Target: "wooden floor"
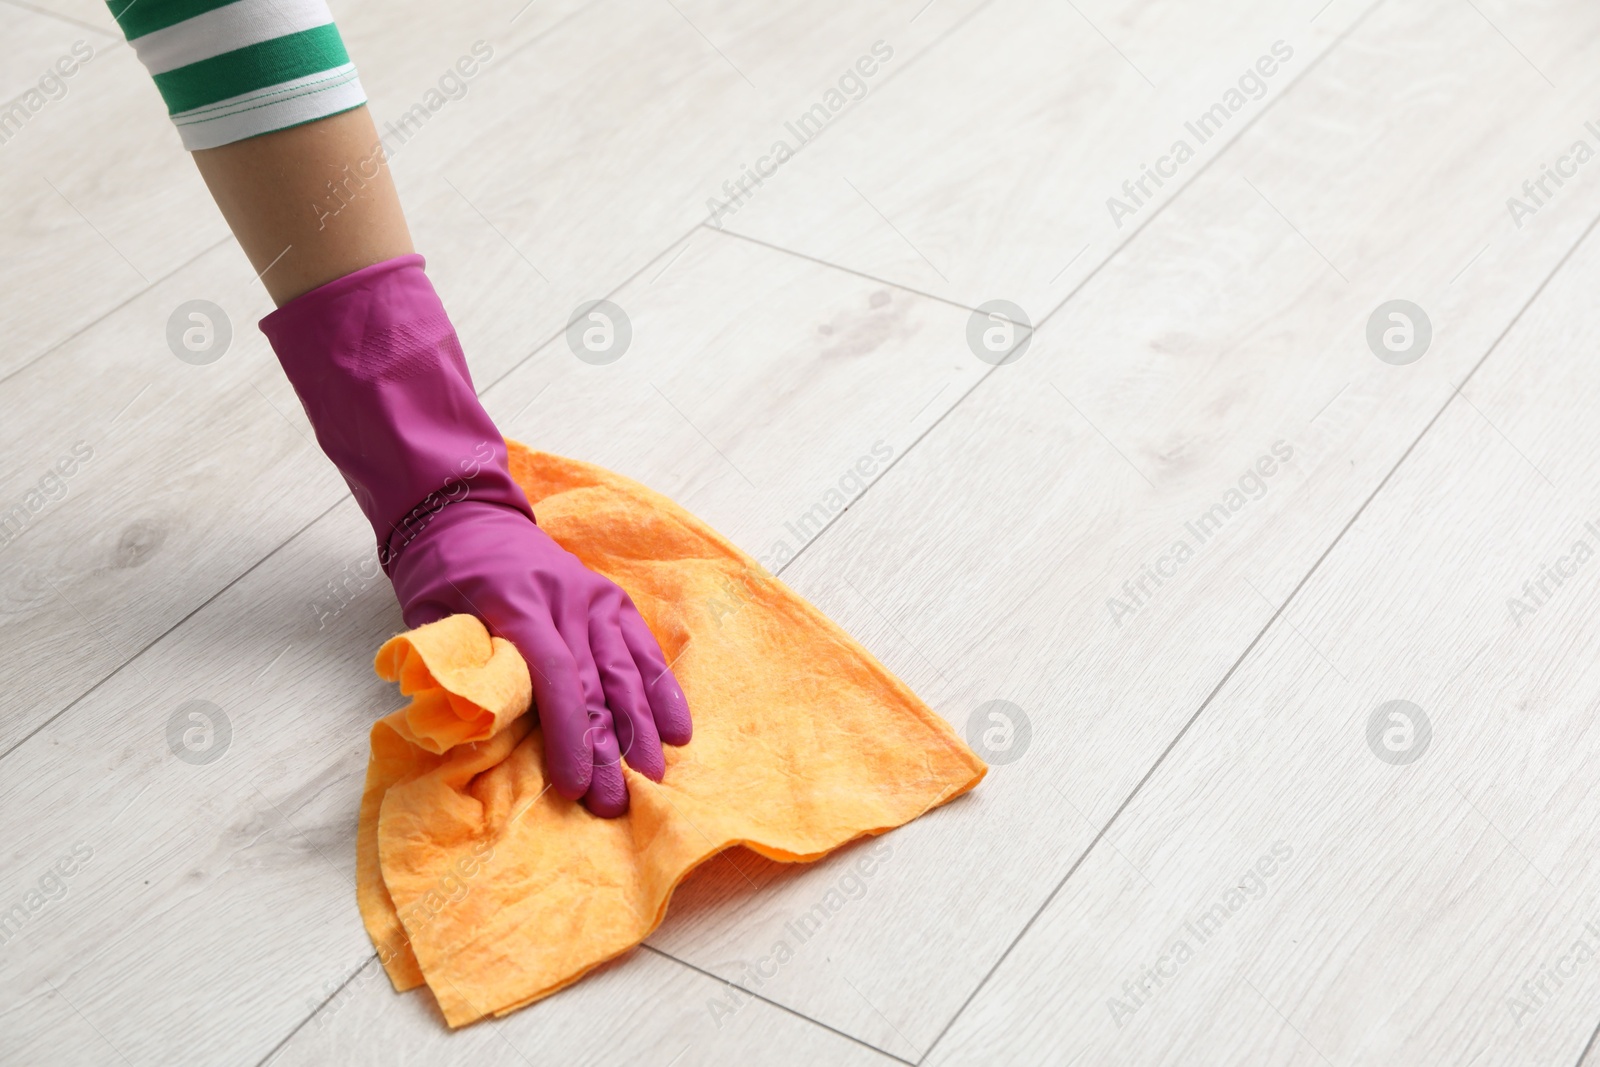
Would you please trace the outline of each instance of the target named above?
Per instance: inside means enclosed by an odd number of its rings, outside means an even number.
[[[0,944],[0,1063],[11,1064],[1195,1064],[1600,1066],[1600,729],[1600,359],[1600,7],[1584,0],[898,0],[892,7],[839,0],[338,0],[335,12],[382,127],[422,103],[428,122],[392,158],[417,241],[458,325],[486,405],[509,436],[612,467],[672,496],[722,530],[860,639],[963,733],[981,739],[999,699],[1017,727],[978,791],[893,834],[890,861],[772,978],[750,970],[854,857],[794,869],[733,853],[699,872],[648,945],[534,1008],[450,1034],[427,995],[391,992],[353,903],[354,833],[369,722],[398,702],[370,673],[371,651],[402,624],[385,582],[359,578],[371,538],[254,324],[270,307],[100,0],[0,0],[0,100],[21,95],[77,43],[92,55],[0,144],[0,513],[19,515],[0,534],[0,911],[23,908]],[[563,331],[575,307],[605,297],[630,317],[632,347],[605,367],[575,359]],[[234,337],[215,363],[180,362],[165,338],[174,309],[200,298],[224,309]],[[168,720],[191,699],[215,704],[232,729],[220,760],[191,765],[168,750]],[[968,345],[976,309],[998,299],[1022,309],[1027,349],[1001,366]],[[726,192],[820,103],[828,122],[738,203]],[[478,41],[493,57],[449,98],[428,94]],[[1422,310],[1431,329],[1382,344],[1392,300]],[[858,492],[851,469],[886,448],[892,459]]]

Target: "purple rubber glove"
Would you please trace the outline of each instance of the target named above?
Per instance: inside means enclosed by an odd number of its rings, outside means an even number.
[[[478,616],[492,633],[512,641],[529,667],[551,783],[562,796],[583,799],[593,813],[612,818],[628,810],[621,760],[657,782],[665,772],[662,744],[685,745],[692,734],[687,702],[656,641],[625,592],[566,552],[535,524],[527,499],[509,474],[505,442],[476,397],[458,340],[417,254],[369,266],[290,301],[260,323],[298,395],[324,451],[340,470],[377,535],[379,560],[392,582],[409,628],[461,612]]]

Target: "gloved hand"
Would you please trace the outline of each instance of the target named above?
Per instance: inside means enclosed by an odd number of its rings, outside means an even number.
[[[454,613],[474,613],[492,633],[512,641],[529,667],[551,783],[561,795],[584,800],[597,815],[613,817],[627,810],[627,795],[619,760],[659,782],[666,768],[661,743],[686,744],[692,732],[686,700],[646,625],[624,591],[564,551],[537,527],[525,496],[509,474],[505,442],[476,398],[458,340],[416,254],[372,265],[293,299],[260,322],[301,401],[323,449],[339,468],[377,536],[379,560],[394,586],[407,626],[416,627]]]
[[[628,810],[628,796],[620,767],[623,756],[634,769],[659,782],[666,771],[662,743],[682,745],[690,740],[691,726],[686,701],[655,640],[624,590],[587,568],[523,514],[501,506],[466,500],[443,507],[399,553],[390,574],[408,626],[414,628],[458,612],[482,618],[490,632],[512,641],[528,665],[542,728],[549,774],[556,790],[569,798],[583,797],[593,813],[611,818]]]

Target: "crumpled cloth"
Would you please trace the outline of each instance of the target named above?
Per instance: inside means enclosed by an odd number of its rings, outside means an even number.
[[[526,666],[514,647],[468,615],[453,616],[390,639],[377,653],[375,669],[412,702],[375,723],[358,831],[358,902],[365,924],[397,991],[427,984],[452,1028],[511,1011],[553,993],[643,941],[663,920],[673,889],[699,864],[736,845],[784,863],[812,861],[857,838],[884,833],[975,787],[987,768],[948,725],[846,633],[703,523],[668,499],[608,470],[509,443],[512,475],[525,491],[542,527],[560,544],[628,591],[659,642],[689,700],[695,735],[686,747],[667,747],[665,780],[659,785],[623,765],[632,807],[621,819],[601,819],[548,788]]]

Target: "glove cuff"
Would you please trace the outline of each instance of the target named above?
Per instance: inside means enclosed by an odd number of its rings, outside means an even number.
[[[319,445],[340,470],[377,537],[380,562],[387,574],[395,558],[439,509],[466,498],[511,508],[533,519],[526,497],[510,476],[505,442],[476,396],[458,338],[424,269],[424,257],[413,253],[368,266],[295,298],[259,322],[315,430]]]

